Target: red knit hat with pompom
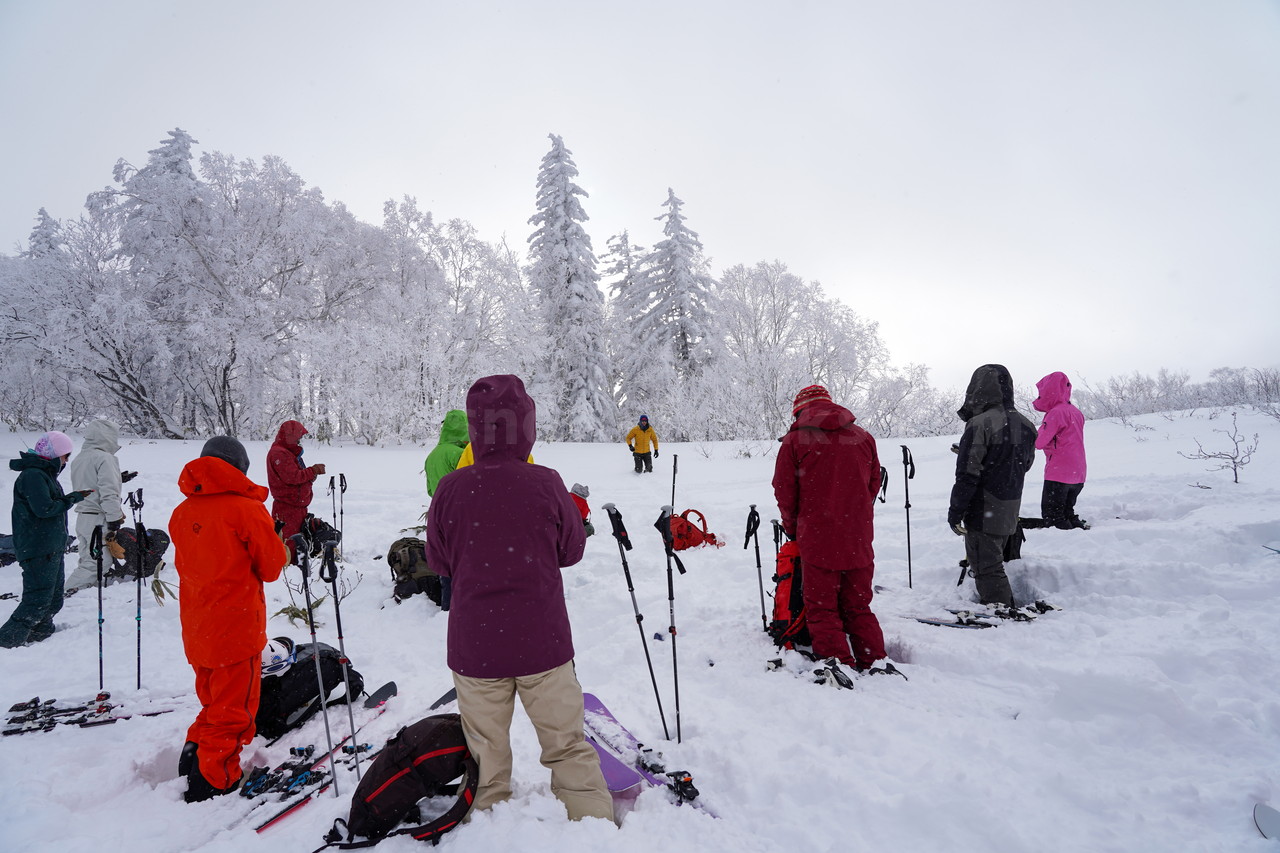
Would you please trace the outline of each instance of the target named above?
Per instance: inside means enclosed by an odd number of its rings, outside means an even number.
[[[831,398],[826,388],[817,384],[804,387],[796,396],[793,402],[793,416],[799,412],[804,406],[816,400],[823,400],[831,402]]]

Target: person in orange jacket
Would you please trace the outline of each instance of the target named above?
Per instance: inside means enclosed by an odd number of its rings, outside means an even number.
[[[283,534],[286,543],[294,535],[300,532],[313,496],[312,483],[327,470],[324,464],[305,465],[302,458],[303,452],[300,440],[310,432],[297,420],[287,420],[281,426],[267,456],[267,474],[268,484],[273,501],[271,512],[272,517],[284,523]]]
[[[176,550],[175,567],[180,579],[179,604],[184,651],[195,673],[195,687],[202,709],[190,727],[179,761],[179,773],[189,780],[184,800],[196,802],[235,791],[241,781],[240,750],[255,737],[255,719],[260,695],[262,651],[267,644],[264,583],[276,580],[291,557],[265,507],[268,489],[248,480],[249,457],[242,444],[230,436],[216,436],[205,443],[200,457],[186,464],[177,482],[186,499],[173,511],[168,528]]]

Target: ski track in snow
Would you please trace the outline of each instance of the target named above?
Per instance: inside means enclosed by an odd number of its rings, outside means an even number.
[[[763,575],[770,588],[773,442],[664,445],[653,475],[634,475],[625,445],[537,444],[536,460],[589,487],[596,529],[581,564],[563,570],[581,681],[673,769],[688,769],[718,820],[647,790],[619,830],[599,820],[570,824],[550,792],[532,728],[519,708],[513,728],[515,798],[443,838],[442,851],[690,850],[735,853],[770,850],[991,851],[1271,850],[1249,817],[1254,801],[1280,802],[1278,680],[1280,556],[1258,546],[1280,540],[1280,424],[1257,414],[1242,414],[1241,431],[1262,433],[1259,452],[1234,485],[1229,474],[1177,455],[1218,443],[1221,421],[1202,413],[1087,424],[1090,477],[1078,506],[1091,531],[1029,531],[1021,560],[1008,566],[1018,599],[1045,598],[1065,608],[1030,623],[963,632],[904,619],[968,604],[973,582],[955,588],[963,547],[944,522],[954,465],[951,436],[908,440],[919,470],[910,485],[913,589],[908,589],[900,439],[878,441],[891,480],[887,504],[876,504],[877,610],[891,654],[909,678],[860,678],[851,692],[810,684],[805,663],[789,653],[784,671],[766,672],[764,661],[779,656],[761,630],[754,550],[742,548],[748,504],[758,504]],[[134,585],[104,591],[106,683],[117,700],[179,699],[176,713],[84,730],[71,728],[6,738],[0,744],[0,848],[10,851],[313,851],[332,822],[347,813],[352,781],[262,835],[225,826],[245,810],[239,797],[184,805],[175,762],[197,705],[181,645],[177,603],[142,600],[143,690],[135,690],[137,626]],[[426,508],[421,462],[431,447],[307,446],[307,459],[346,473],[344,571],[364,576],[341,610],[347,651],[371,689],[394,678],[401,692],[360,737],[376,744],[418,718],[452,684],[443,658],[447,618],[422,596],[394,605],[384,551]],[[96,596],[90,590],[67,601],[53,638],[36,646],[2,652],[6,705],[26,699],[93,695],[97,686]],[[675,507],[701,509],[726,546],[682,553],[689,574],[674,578],[683,743],[677,743],[665,560],[652,522],[671,499],[671,461],[680,455]],[[164,526],[177,501],[176,475],[203,442],[125,440],[121,467],[139,470],[148,527]],[[605,502],[620,508],[636,548],[627,555],[673,741],[665,742]],[[244,751],[243,764],[277,762],[285,746],[324,742],[323,725],[317,720],[267,751],[259,738]],[[1027,478],[1022,515],[1038,515],[1042,458]],[[321,606],[320,640],[337,645],[331,598]],[[262,481],[267,442],[249,443],[252,480]],[[312,510],[329,520],[327,476],[319,479]],[[0,471],[0,510],[10,505],[14,472]],[[0,592],[20,590],[17,565],[0,572]],[[269,613],[290,600],[279,582],[268,586]],[[310,639],[278,616],[268,633]],[[422,849],[409,838],[379,844],[386,851]],[[335,738],[347,733],[345,709],[330,716]],[[11,456],[35,435],[10,435]]]

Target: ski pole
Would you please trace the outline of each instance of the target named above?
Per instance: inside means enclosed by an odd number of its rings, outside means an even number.
[[[762,569],[758,537],[758,529],[760,522],[760,516],[756,509],[756,505],[752,504],[748,515],[746,531],[746,538],[744,542],[744,550],[748,547],[754,537],[755,543],[755,556],[759,586],[762,624],[762,630],[768,630],[762,573]]]
[[[672,569],[673,561],[680,574],[684,574],[686,570],[673,549],[673,541],[670,524],[673,506],[664,506],[659,517],[654,526],[662,536],[666,558],[669,611],[670,618],[669,633],[671,637],[673,657],[673,672],[677,742],[681,742],[680,698],[678,676],[677,635],[674,611],[674,585]]]
[[[336,528],[338,524],[337,503],[337,496],[336,477],[332,475],[329,478],[328,488],[327,490],[331,497],[331,507],[333,524]]]
[[[344,503],[345,493],[347,489],[347,481],[344,473],[339,473],[339,494],[338,498],[339,508],[339,518],[338,527],[340,536],[339,537],[341,542],[344,531]]]
[[[678,455],[673,455],[672,460],[672,486],[671,503],[672,513],[674,514],[676,487],[676,480],[678,465]]]
[[[144,554],[147,548],[147,538],[146,529],[141,517],[141,512],[143,505],[143,493],[141,487],[135,492],[129,494],[128,501],[134,519],[135,533],[135,547],[136,593],[137,607],[136,611],[137,633],[137,688],[141,690],[142,623],[141,601],[142,597],[142,581]]]
[[[880,467],[881,482],[880,493],[878,498],[881,503],[886,503],[888,484],[888,469],[884,466]]]
[[[780,547],[785,538],[785,531],[781,522],[777,519],[772,519],[771,522],[773,530],[773,538],[775,546],[775,561],[778,556],[780,551]]]
[[[102,592],[103,578],[103,530],[102,525],[96,525],[90,540],[90,555],[96,560],[97,574],[99,667],[99,691],[104,691],[103,618]]]
[[[906,518],[907,553],[908,571],[908,586],[912,589],[912,569],[910,516],[909,483],[915,474],[915,466],[911,452],[906,445],[902,445],[904,473],[904,494]]]
[[[607,503],[602,506],[611,521],[612,534],[617,541],[624,574],[632,602],[638,629],[640,634],[653,689],[664,731],[664,736],[668,741],[670,738],[646,636],[642,623],[644,618],[639,610],[632,579],[625,552],[633,547],[620,512],[613,503]]]
[[[321,580],[330,584],[335,608],[335,621],[338,637],[340,660],[342,668],[352,745],[358,747],[355,740],[356,732],[352,707],[354,698],[351,693],[349,674],[349,660],[345,653],[344,639],[340,613],[340,599],[337,578],[338,573],[335,558],[335,541],[330,540],[323,543],[323,559],[320,570]],[[359,748],[353,750],[357,780],[361,779],[361,772],[359,756]]]
[[[319,694],[318,699],[325,729],[335,793],[335,797],[339,796],[333,742],[327,710],[327,692],[325,688],[319,658],[313,604],[309,587],[310,559],[309,547],[305,536],[300,533],[291,536],[297,558],[297,564],[301,572],[303,589],[311,638],[311,654],[315,669]]]

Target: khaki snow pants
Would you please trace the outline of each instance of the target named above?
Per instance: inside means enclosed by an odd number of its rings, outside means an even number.
[[[480,778],[473,810],[486,809],[511,797],[512,756],[509,733],[517,693],[536,731],[541,748],[541,763],[551,771],[551,791],[565,806],[571,821],[590,816],[614,820],[613,802],[599,766],[599,758],[593,747],[585,741],[583,696],[571,661],[551,670],[527,676],[494,679],[474,678],[453,673],[464,733],[470,749],[478,763]]]

